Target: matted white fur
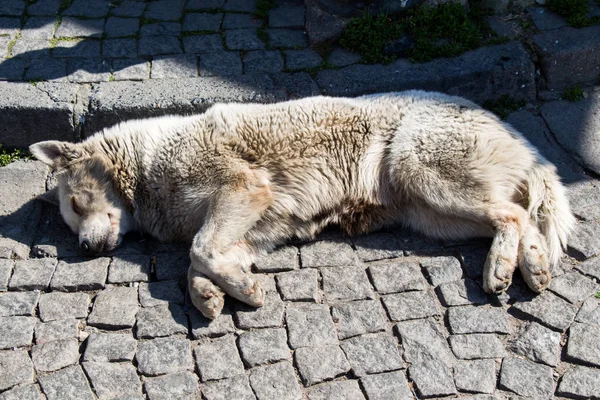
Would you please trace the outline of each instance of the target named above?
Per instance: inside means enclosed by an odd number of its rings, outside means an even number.
[[[484,289],[490,293],[506,290],[518,265],[532,290],[541,291],[550,283],[549,266],[558,262],[574,223],[564,191],[555,170],[518,132],[489,112],[464,99],[437,93],[411,91],[350,98],[315,97],[275,104],[219,104],[200,115],[164,117],[126,122],[104,130],[80,144],[51,141],[31,145],[31,153],[59,171],[59,193],[62,216],[77,234],[82,247],[95,253],[113,249],[128,230],[141,230],[163,240],[183,240],[191,243],[190,292],[194,304],[211,319],[221,312],[224,291],[246,303],[258,306],[263,304],[264,292],[249,270],[257,256],[292,237],[310,239],[328,224],[338,224],[351,234],[370,231],[386,225],[401,224],[433,237],[453,239],[480,236],[494,237],[484,270]]]

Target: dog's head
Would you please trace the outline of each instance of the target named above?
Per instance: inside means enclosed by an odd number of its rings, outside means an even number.
[[[123,235],[134,228],[134,220],[132,214],[125,206],[117,191],[114,181],[115,172],[114,167],[107,159],[83,144],[74,144],[66,142],[52,141],[46,141],[31,145],[29,150],[35,157],[57,171],[57,200],[61,214],[67,224],[79,237],[79,245],[84,252],[96,254],[113,250],[120,244]]]

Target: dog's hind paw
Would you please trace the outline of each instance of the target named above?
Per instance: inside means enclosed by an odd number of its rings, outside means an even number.
[[[265,297],[265,292],[258,280],[253,280],[253,286],[247,290],[243,294],[243,298],[239,299],[250,305],[256,307],[261,307],[264,305]]]
[[[204,316],[210,319],[214,319],[221,314],[224,304],[224,293],[216,286],[212,282],[196,271],[190,270],[188,274],[189,294],[193,304]]]

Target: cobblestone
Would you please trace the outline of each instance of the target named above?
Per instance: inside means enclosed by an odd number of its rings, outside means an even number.
[[[122,283],[148,281],[150,274],[150,257],[143,255],[126,255],[118,257],[114,257],[110,263],[107,283]]]
[[[33,330],[36,323],[36,318],[24,316],[12,316],[10,317],[0,317],[0,349],[6,349],[31,345],[33,334]]]
[[[219,30],[223,16],[223,14],[219,13],[212,14],[204,13],[188,13],[184,16],[183,25],[183,31],[192,32],[211,32],[209,31],[215,32]]]
[[[205,382],[203,388],[203,393],[207,400],[227,400],[231,399],[248,400],[255,400],[256,398],[249,384],[248,378],[244,375],[238,375],[231,378],[215,381]],[[259,380],[257,384],[261,384]]]
[[[392,372],[384,373],[373,375],[368,375],[361,378],[361,384],[369,400],[400,399],[407,399],[413,397],[406,376],[401,371],[396,371]]]
[[[528,361],[517,358],[506,357],[503,361],[500,375],[499,386],[525,397],[552,398],[554,384],[551,368]]]
[[[533,361],[551,366],[556,366],[560,358],[560,344],[561,338],[560,334],[549,329],[537,323],[533,322],[523,327],[518,337],[510,344],[509,348],[517,354],[523,355]]]
[[[210,320],[205,317],[196,309],[190,309],[188,312],[190,322],[192,338],[197,339],[207,337],[216,337],[223,336],[229,333],[233,333],[235,329],[230,309],[224,309],[222,314],[213,320]]]
[[[591,297],[583,303],[575,319],[578,322],[600,325],[600,299],[593,297]]]
[[[316,301],[318,298],[318,272],[314,269],[302,269],[304,270],[293,271],[279,274],[276,276],[277,286],[282,296],[283,300],[298,301]]]
[[[239,305],[235,315],[236,324],[239,328],[244,329],[260,328],[279,327],[283,325],[284,308],[284,304],[276,293],[266,293],[265,305],[258,309],[244,305]]]
[[[298,400],[302,398],[302,393],[298,382],[291,364],[287,361],[283,361],[275,364],[258,367],[252,370],[249,377],[250,384],[256,395],[259,400],[274,399],[289,400]]]
[[[577,307],[549,292],[544,292],[529,302],[517,303],[512,307],[519,312],[534,318],[544,325],[554,329],[562,331],[566,330],[573,320],[577,311]]]
[[[358,256],[361,260],[366,262],[384,259],[401,257],[405,254],[400,247],[394,235],[389,233],[377,233],[373,234],[360,236],[353,239],[353,242],[356,248]]]
[[[448,309],[448,318],[451,330],[454,334],[469,333],[509,333],[510,329],[506,315],[502,309],[468,306],[462,307],[453,307]]]
[[[11,278],[14,263],[13,260],[7,259],[0,259],[0,291],[6,291],[8,287],[9,281]]]
[[[569,338],[567,344],[566,356],[577,362],[594,366],[600,367],[600,343],[598,340],[600,333],[600,326],[578,323],[574,323],[569,330]]]
[[[433,322],[426,320],[417,320],[415,321],[409,321],[398,323],[396,326],[397,331],[404,349],[404,358],[408,363],[417,364],[431,360],[441,360],[446,366],[451,367],[455,364],[456,360],[450,349],[446,340],[438,328]]]
[[[504,346],[496,334],[470,334],[468,335],[451,335],[449,338],[449,342],[453,352],[458,358],[465,359],[501,358],[506,356]]]
[[[382,299],[389,316],[392,321],[402,321],[406,320],[424,318],[432,316],[441,315],[441,312],[433,294],[427,291],[421,291],[417,292],[409,292],[386,295]]]
[[[34,383],[34,372],[31,360],[26,350],[6,350],[4,351],[0,351],[0,376],[2,377],[0,380],[0,390],[5,390],[19,384]]]
[[[208,34],[206,35],[199,35],[185,36],[182,40],[185,52],[188,53],[200,53],[223,50],[223,46],[222,39],[219,34]]]
[[[38,385],[34,384],[28,384],[30,385],[17,386],[10,390],[4,392],[0,394],[0,400],[37,400],[43,398],[40,390]]]
[[[88,324],[94,326],[106,329],[116,329],[131,328],[135,323],[139,307],[137,299],[139,294],[136,287],[112,287],[104,290],[97,295],[95,299],[93,308],[87,320]]]
[[[351,338],[344,341],[341,345],[349,361],[352,368],[352,372],[357,376],[363,376],[366,374],[370,374],[390,371],[403,368],[404,364],[401,357],[396,340],[391,336],[381,333],[367,334]]]
[[[200,76],[229,75],[238,75],[242,73],[242,63],[239,55],[237,52],[225,51],[213,51],[201,55],[199,61],[199,68]]]
[[[61,370],[51,374],[41,376],[38,378],[43,391],[48,400],[66,400],[68,399],[79,400],[96,399],[93,394],[82,369],[80,366],[73,366]]]
[[[244,73],[250,74],[255,73],[274,73],[281,72],[284,67],[284,61],[279,51],[273,50],[253,50],[246,53],[243,58],[244,68]]]
[[[295,361],[301,378],[306,386],[310,386],[325,380],[329,380],[346,373],[350,370],[350,365],[344,353],[339,346],[324,346],[322,347],[308,347],[297,349],[294,354]]]
[[[83,358],[84,361],[107,362],[132,361],[136,352],[138,343],[130,334],[108,333],[92,333],[87,340],[85,351]]]
[[[35,340],[36,344],[43,344],[50,341],[65,339],[77,339],[79,334],[79,329],[81,326],[80,321],[75,319],[66,319],[64,320],[58,320],[44,323],[38,321],[35,327]]]
[[[132,364],[116,363],[94,362],[87,361],[82,363],[84,369],[97,396],[101,399],[107,399],[119,396],[142,396],[141,384],[136,372],[135,368]]]
[[[16,261],[10,282],[9,287],[15,290],[44,290],[48,288],[57,263],[55,259],[37,259],[33,260],[20,260]]]
[[[564,374],[558,387],[557,394],[560,395],[571,398],[591,398],[599,393],[600,393],[600,370],[581,366],[578,366],[572,370],[568,371]]]
[[[373,300],[367,300],[365,301],[357,301],[333,306],[331,314],[334,322],[336,323],[339,339],[344,339],[366,333],[371,333],[383,331],[386,326],[384,313],[379,301]]]
[[[183,307],[175,304],[163,304],[152,307],[141,308],[137,314],[136,333],[136,338],[151,338],[168,336],[176,334],[188,334],[187,319]]]
[[[320,346],[337,344],[338,340],[328,306],[327,305],[307,304],[293,304],[287,307],[286,314],[286,320],[288,332],[288,340],[291,348],[296,349],[300,347],[313,346]]]
[[[472,361],[465,361],[458,363],[455,368],[454,377],[456,388],[463,391],[479,393],[493,393],[496,385],[496,365],[494,360],[476,360]]]
[[[228,49],[233,50],[257,50],[265,48],[265,44],[258,37],[256,29],[236,29],[234,30],[229,30],[225,32],[225,42]]]
[[[68,291],[93,290],[104,288],[107,275],[108,266],[110,262],[110,258],[97,258],[86,261],[80,260],[73,261],[60,261],[57,266],[50,285],[52,290]]]
[[[465,279],[452,282],[443,283],[438,286],[437,290],[440,296],[441,301],[444,306],[477,305],[487,303],[487,296],[483,291],[480,285],[476,282],[470,279]]]
[[[87,318],[90,301],[90,296],[85,293],[68,293],[54,292],[42,294],[39,301],[39,311],[40,319],[45,322],[69,318]]]
[[[364,400],[365,398],[360,389],[358,381],[354,380],[350,380],[346,381],[339,381],[321,384],[308,391],[308,400]]]
[[[244,368],[236,347],[235,340],[231,335],[226,337],[215,339],[209,342],[201,344],[194,350],[195,361],[202,381],[216,380],[225,378],[229,378],[243,373]]]
[[[190,372],[182,372],[180,373],[170,374],[152,378],[148,378],[144,380],[144,389],[150,399],[169,399],[173,398],[182,399],[190,399],[197,398],[199,395],[198,379],[196,375]],[[230,397],[233,399],[239,397]]]
[[[316,51],[309,49],[303,49],[299,50],[285,50],[286,67],[290,70],[297,70],[313,68],[320,66],[323,62],[322,58]]]
[[[256,272],[266,273],[271,272],[275,272],[290,271],[298,268],[298,249],[293,246],[285,246],[275,250],[267,255],[260,257],[255,263]]]
[[[590,279],[583,276],[576,272],[569,272],[555,279],[553,279],[548,288],[550,290],[568,301],[572,303],[580,303],[600,290],[600,286]]]
[[[171,338],[161,338],[139,342],[136,354],[136,358],[138,363],[138,371],[144,375],[153,376],[172,373],[182,372],[193,369],[191,350],[189,339]]]
[[[79,359],[79,345],[77,339],[63,339],[59,340],[53,341],[31,347],[31,355],[36,371],[41,372],[52,372],[77,363]]]
[[[357,265],[358,260],[356,255],[351,246],[345,241],[324,240],[306,244],[300,248],[301,261],[303,268],[312,267],[337,267]]]
[[[596,279],[596,280],[600,280],[600,258],[593,258],[580,263],[575,268],[580,271],[584,274],[592,277]]]
[[[332,302],[341,301],[347,301],[369,299],[373,298],[374,294],[365,270],[361,265],[357,267],[345,267],[323,268],[321,272],[323,279],[323,289],[327,300]]]
[[[409,367],[408,372],[410,377],[415,383],[417,393],[424,398],[431,397],[446,396],[456,394],[456,389],[450,369],[440,361],[436,360],[430,360],[418,364],[414,364]]]
[[[242,358],[247,366],[252,367],[263,364],[270,363],[286,359],[291,359],[291,352],[287,345],[287,337],[285,329],[279,328],[277,329],[265,329],[250,331],[240,335],[238,341],[239,348]]]
[[[10,292],[0,293],[0,317],[9,316],[18,316],[22,315],[27,316],[35,315],[35,311],[40,295],[40,291],[34,291],[30,292]]]
[[[383,294],[388,293],[403,292],[413,290],[424,290],[426,283],[419,265],[416,261],[410,260],[399,260],[394,262],[377,265],[369,266],[369,272],[373,280],[375,288],[378,292]]]
[[[273,48],[293,48],[304,47],[308,46],[308,39],[306,35],[303,31],[299,30],[283,29],[265,29],[269,39],[269,46]]]
[[[151,307],[159,305],[172,304],[184,304],[184,293],[178,281],[172,280],[167,281],[141,283],[139,287],[139,300],[142,307]]]

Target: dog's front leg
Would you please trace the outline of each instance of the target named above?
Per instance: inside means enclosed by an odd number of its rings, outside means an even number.
[[[262,306],[264,302],[264,291],[250,271],[250,267],[254,260],[254,252],[244,239],[245,234],[253,227],[260,218],[265,209],[271,204],[272,198],[268,180],[265,172],[258,170],[248,169],[239,175],[234,184],[222,186],[212,198],[204,225],[195,237],[190,251],[191,269],[202,275],[206,275],[223,289],[228,294],[248,304],[255,306]],[[199,290],[195,288],[190,279],[190,293],[194,292],[199,295]],[[206,315],[212,318],[216,316]],[[201,307],[196,306],[202,311]]]

